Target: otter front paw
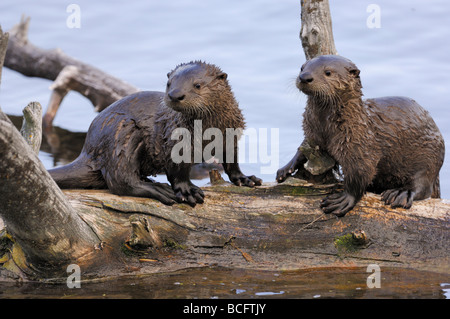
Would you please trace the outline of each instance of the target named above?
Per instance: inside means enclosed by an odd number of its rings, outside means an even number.
[[[174,193],[172,189],[169,184],[156,182],[151,182],[151,187],[154,191],[151,192],[152,196],[149,197],[157,199],[166,205],[172,205],[176,202],[176,198]]]
[[[347,192],[343,192],[339,193],[330,195],[323,199],[320,205],[325,214],[331,213],[339,217],[342,217],[354,207],[356,203],[356,200],[354,196],[349,194]]]
[[[230,177],[230,181],[236,185],[239,186],[246,186],[250,187],[259,186],[262,184],[262,180],[253,175],[250,176],[241,175],[234,177]]]
[[[302,164],[301,160],[301,156],[297,153],[292,160],[283,167],[279,169],[278,170],[276,174],[276,180],[279,184],[283,182],[289,177],[298,169],[299,169],[301,164]]]
[[[415,193],[411,191],[407,190],[395,189],[385,190],[381,195],[381,198],[383,202],[387,205],[391,205],[392,208],[401,207],[407,209],[411,208],[414,198]]]
[[[289,162],[287,165],[279,169],[276,174],[276,180],[278,183],[282,183],[283,182],[294,172],[295,172],[296,168],[294,168]]]
[[[174,190],[177,202],[181,203],[185,202],[189,204],[190,206],[194,207],[198,203],[204,203],[204,192],[200,188],[189,182],[180,182],[173,186],[173,190]]]

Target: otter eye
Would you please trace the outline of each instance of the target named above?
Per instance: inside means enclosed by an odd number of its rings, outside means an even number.
[[[167,84],[167,88],[169,88],[171,84],[168,80]]]
[[[326,77],[327,76],[331,76],[331,71],[327,70],[325,72]]]
[[[200,89],[201,87],[201,85],[197,83],[198,84],[194,84],[194,86],[196,89]]]

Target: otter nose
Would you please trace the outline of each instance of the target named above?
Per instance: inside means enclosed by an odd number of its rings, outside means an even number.
[[[181,101],[185,98],[185,95],[181,92],[178,90],[170,90],[172,91],[168,92],[168,96],[170,99],[170,100],[174,102]]]
[[[312,77],[311,73],[307,72],[304,72],[299,75],[300,82],[305,83],[311,83],[313,80],[313,75]]]

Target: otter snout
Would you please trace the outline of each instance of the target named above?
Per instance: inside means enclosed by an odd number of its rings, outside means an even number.
[[[312,89],[312,86],[310,85],[313,81],[314,80],[313,75],[309,72],[308,72],[305,71],[300,73],[296,80],[296,85],[299,90],[306,94]]]
[[[298,80],[302,83],[311,83],[314,79],[311,73],[309,72],[303,72],[299,74]]]
[[[169,91],[167,94],[169,98],[172,102],[178,102],[184,100],[185,96],[185,94],[181,91],[177,89],[176,89]]]

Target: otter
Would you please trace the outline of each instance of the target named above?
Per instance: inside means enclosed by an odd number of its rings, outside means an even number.
[[[414,200],[440,197],[439,173],[444,160],[445,148],[443,138],[437,126],[428,112],[412,99],[405,97],[385,97],[363,100],[360,71],[353,62],[343,57],[335,55],[322,55],[307,61],[302,67],[299,75],[296,80],[296,85],[300,91],[307,95],[307,103],[303,117],[303,126],[305,140],[327,152],[340,165],[344,177],[343,184],[343,192],[332,194],[323,199],[320,205],[324,212],[343,216],[353,208],[366,191],[378,193],[385,204],[394,207],[410,208]],[[303,169],[306,158],[299,149],[291,161],[277,171],[276,180],[281,183],[296,170]]]
[[[128,96],[112,104],[95,117],[88,130],[85,142],[79,157],[70,164],[48,170],[60,188],[108,188],[113,194],[153,198],[169,206],[177,202],[185,202],[194,207],[198,203],[204,203],[204,192],[191,182],[189,175],[193,161],[172,161],[172,148],[181,141],[172,138],[172,132],[179,127],[193,133],[195,121],[201,121],[203,131],[208,128],[218,128],[224,135],[227,128],[244,129],[245,121],[227,79],[227,75],[217,66],[199,61],[180,64],[168,74],[166,92],[143,91]],[[241,172],[238,162],[237,141],[239,136],[235,135],[231,146],[225,147],[225,137],[223,144],[224,158],[233,158],[222,163],[225,172],[233,184],[252,187],[261,184],[262,180],[254,176],[246,176]],[[156,182],[148,177],[165,173],[170,184]]]

